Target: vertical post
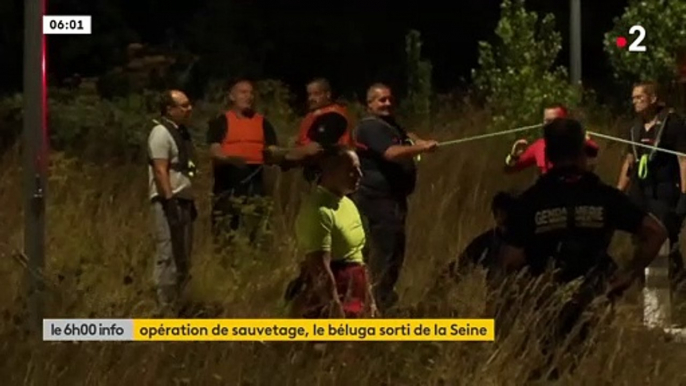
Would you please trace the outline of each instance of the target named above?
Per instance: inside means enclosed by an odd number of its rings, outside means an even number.
[[[573,85],[580,85],[582,75],[581,71],[582,67],[581,52],[581,0],[570,0],[570,41],[571,45],[570,56],[571,80]]]
[[[46,143],[46,111],[47,107],[46,94],[45,53],[46,49],[42,23],[46,0],[25,0],[24,77],[23,151],[24,171],[24,214],[25,218],[24,241],[24,249],[28,259],[28,296],[31,330],[41,331],[43,314],[43,284],[41,280],[44,262],[45,215],[44,193],[47,150]]]

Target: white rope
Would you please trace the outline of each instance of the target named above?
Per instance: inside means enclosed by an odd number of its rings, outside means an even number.
[[[587,133],[593,136],[627,144],[634,145],[646,148],[660,152],[671,154],[678,156],[686,157],[686,154],[666,149],[661,148],[654,146],[647,145],[637,142],[635,142],[616,137],[591,131],[587,131]]]
[[[446,141],[438,143],[439,147],[456,144],[477,140],[482,139],[503,135],[529,130],[537,128],[544,126],[544,124],[539,124],[528,126],[507,130],[491,133],[473,136],[454,140]]]
[[[437,143],[439,147],[457,144],[504,135],[530,130],[544,126],[544,123],[527,126],[491,133],[484,134],[463,138],[441,142]],[[587,133],[593,136],[618,142],[641,147],[661,152],[678,156],[686,157],[686,153],[678,152],[662,148],[628,140],[613,136],[592,131],[587,131]]]

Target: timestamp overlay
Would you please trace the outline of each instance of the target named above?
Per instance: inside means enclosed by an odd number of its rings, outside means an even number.
[[[46,35],[50,34],[57,35],[90,35],[92,26],[91,21],[92,17],[88,15],[70,16],[64,15],[47,15],[43,17],[43,33]]]

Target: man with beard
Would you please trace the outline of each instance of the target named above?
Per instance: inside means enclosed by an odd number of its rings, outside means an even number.
[[[352,124],[347,110],[345,106],[332,100],[332,92],[329,80],[322,78],[316,78],[307,84],[307,89],[309,112],[302,120],[296,145],[300,147],[315,143],[323,147],[330,146],[336,144],[347,146],[352,146],[352,140],[351,136]],[[320,172],[314,162],[304,167],[304,178],[309,182],[315,181]]]

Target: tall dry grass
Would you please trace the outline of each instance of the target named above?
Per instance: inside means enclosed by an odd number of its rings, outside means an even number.
[[[22,247],[22,210],[20,157],[13,151],[3,158],[0,168],[0,209],[2,244],[0,307],[3,319],[0,372],[3,385],[356,385],[392,385],[523,384],[530,370],[540,364],[541,358],[535,349],[535,324],[540,314],[524,303],[510,334],[493,343],[385,343],[331,344],[325,353],[315,352],[305,343],[44,343],[22,334],[21,326],[24,321],[23,269],[10,255]],[[151,274],[154,254],[150,210],[146,200],[147,173],[144,165],[97,167],[53,155],[47,205],[47,277],[51,287],[47,301],[47,317],[149,318],[154,308]],[[395,316],[434,317],[483,317],[485,298],[481,275],[477,272],[448,290],[442,299],[425,300],[439,269],[452,260],[471,238],[490,226],[489,200],[498,189],[523,188],[534,180],[534,172],[505,177],[500,170],[509,142],[498,138],[444,148],[421,161],[419,186],[412,198],[408,224],[408,252],[400,283],[402,312]],[[293,238],[292,221],[302,189],[299,171],[272,174],[277,190],[272,243],[259,252],[243,245],[227,256],[212,256],[209,235],[209,210],[210,172],[205,159],[197,186],[200,216],[197,223],[189,299],[214,317],[281,317],[285,312],[281,299],[286,282],[294,275],[298,256]],[[573,353],[581,360],[573,376],[564,370],[559,383],[578,385],[686,384],[686,349],[638,326],[635,304],[626,299],[615,318],[602,324],[581,352],[561,349],[557,364],[568,364]],[[483,111],[463,111],[459,114],[447,112],[437,115],[447,124],[437,128],[433,136],[441,140],[478,133],[489,118]],[[599,174],[613,184],[619,167],[619,147],[601,141],[603,151]],[[603,132],[616,132],[621,123],[601,122]],[[614,252],[621,257],[627,250],[621,237]]]

